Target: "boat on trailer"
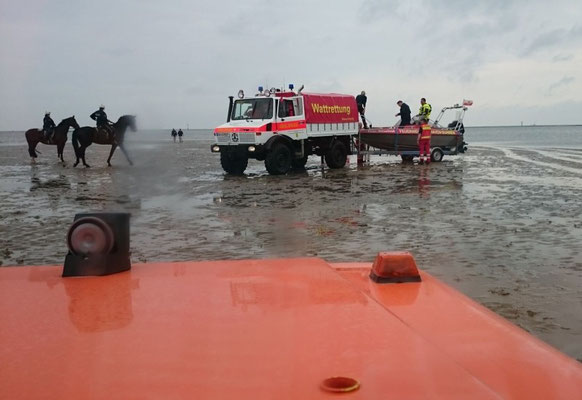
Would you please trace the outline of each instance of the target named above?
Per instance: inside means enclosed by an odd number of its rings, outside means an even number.
[[[360,145],[360,154],[387,154],[400,155],[404,161],[412,161],[414,157],[419,155],[419,149],[417,141],[419,130],[419,124],[402,126],[382,127],[360,128],[358,136],[359,143],[372,147],[364,149]],[[444,107],[435,120],[428,123],[432,126],[431,141],[431,161],[440,162],[444,155],[454,155],[465,152],[467,148],[464,139],[465,130],[463,122],[467,106],[455,104],[449,107]],[[440,125],[443,117],[448,110],[457,110],[455,119],[445,126]],[[412,122],[419,122],[417,119]]]

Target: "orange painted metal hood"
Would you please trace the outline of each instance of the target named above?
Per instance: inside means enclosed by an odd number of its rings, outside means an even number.
[[[130,271],[103,277],[61,278],[62,267],[0,267],[0,399],[186,399],[310,399],[340,396],[353,399],[424,398],[470,399],[519,398],[582,398],[582,366],[425,273],[421,273],[422,281],[399,284],[378,284],[368,278],[371,264],[329,264],[319,259],[262,260],[136,264]],[[320,389],[321,381],[334,376],[354,377],[361,384],[358,390],[337,395]]]

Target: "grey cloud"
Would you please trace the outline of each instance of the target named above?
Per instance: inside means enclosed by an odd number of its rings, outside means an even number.
[[[386,1],[380,0],[365,0],[361,6],[359,10],[359,19],[363,22],[371,22],[383,19],[384,18],[393,16],[397,16],[400,4],[400,2],[393,0]]]
[[[582,26],[575,26],[570,29],[555,29],[543,33],[534,38],[519,54],[523,56],[528,56],[540,50],[564,44],[570,44],[574,41],[582,40]]]
[[[574,79],[576,78],[569,76],[564,76],[563,78],[556,82],[550,85],[548,89],[547,93],[550,97],[552,95],[554,90],[560,87],[565,86],[566,86],[576,80]]]
[[[574,58],[573,54],[568,54],[566,55],[562,54],[558,54],[552,58],[552,62],[561,62],[570,61]]]
[[[391,0],[386,1],[382,0],[364,0],[359,10],[359,18],[362,22],[366,22],[370,21],[374,22],[388,18],[399,19],[403,17],[408,17],[411,23],[421,23],[420,18],[426,21],[433,21],[439,23],[451,23],[461,24],[468,18],[472,16],[486,15],[493,19],[507,14],[510,9],[519,9],[520,4],[526,3],[526,0],[518,0],[514,1],[502,0],[491,0],[469,4],[464,0],[431,1],[425,0],[410,0],[406,2]]]

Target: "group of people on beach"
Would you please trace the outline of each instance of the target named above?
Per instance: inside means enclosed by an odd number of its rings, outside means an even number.
[[[420,106],[418,114],[415,117],[415,125],[419,125],[418,137],[417,142],[419,146],[420,156],[420,164],[430,163],[430,148],[431,126],[429,125],[429,121],[432,110],[432,106],[426,102],[426,98],[420,98]],[[396,126],[401,127],[412,125],[411,116],[411,111],[409,106],[401,100],[397,100],[397,104],[401,110],[394,116],[396,117],[400,116],[401,120]],[[364,129],[368,129],[367,119],[365,117],[365,113],[367,101],[366,91],[362,91],[356,98],[357,107],[360,115]]]
[[[102,103],[97,111],[93,112],[89,117],[95,121],[97,130],[101,129],[105,131],[108,137],[111,138],[114,134],[114,130],[112,126],[112,122],[108,120],[107,114],[105,112],[105,107]],[[43,121],[43,131],[46,142],[51,143],[53,134],[56,127],[56,125],[50,115],[51,113],[50,111],[46,111]]]
[[[400,116],[402,121],[396,126],[403,126],[412,125],[411,120],[411,111],[409,106],[400,99],[396,102],[400,109],[399,113],[395,114],[396,117]],[[366,91],[361,91],[361,93],[356,96],[356,100],[358,111],[361,117],[363,126],[366,130],[368,127],[368,122],[365,117],[365,113],[367,101]],[[432,106],[426,102],[426,98],[421,98],[419,111],[416,117],[418,121],[426,120],[428,123],[432,110]]]
[[[183,138],[182,140],[183,134],[183,132],[180,128],[177,132],[175,129],[172,129],[171,134],[172,137],[174,142],[176,142],[176,137],[178,137],[180,143],[183,142]]]

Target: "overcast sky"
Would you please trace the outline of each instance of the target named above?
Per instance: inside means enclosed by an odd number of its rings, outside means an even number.
[[[305,91],[356,94],[365,89],[368,96],[368,117],[377,125],[393,125],[397,99],[405,100],[415,112],[422,96],[437,110],[467,98],[475,101],[466,118],[466,125],[582,124],[582,1],[440,0],[366,0],[302,1],[249,0],[207,1],[183,0],[97,1],[73,0],[29,1],[0,0],[0,130],[21,130],[40,126],[46,109],[57,122],[73,114],[81,125],[94,125],[88,116],[103,103],[111,120],[125,114],[136,114],[141,128],[211,128],[225,122],[228,96],[242,89],[251,94],[259,86],[305,85]]]

